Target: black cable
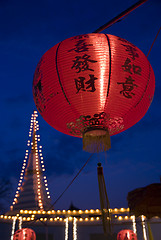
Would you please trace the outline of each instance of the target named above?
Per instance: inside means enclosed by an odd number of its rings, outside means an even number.
[[[112,25],[117,22],[122,18],[126,16],[128,14],[134,10],[138,7],[140,6],[147,1],[149,0],[141,0],[139,1],[127,9],[121,13],[105,24],[94,31],[93,33],[97,33],[101,32]]]
[[[93,155],[92,153],[90,156],[82,167],[75,176],[65,189],[59,196],[51,206],[48,210],[49,211],[58,201],[63,195],[72,184],[74,181],[78,176],[87,164]]]
[[[85,163],[78,172],[72,180],[65,189],[59,196],[55,201],[50,207],[47,211],[46,209],[46,212],[50,210],[57,202],[63,195],[72,184],[74,181],[78,176],[87,164],[93,155],[95,153],[92,153]],[[30,221],[29,225],[30,224],[32,223],[32,224],[38,221],[42,221],[39,219],[42,217],[38,217],[34,219],[35,220]],[[45,214],[44,216],[46,216]]]
[[[160,31],[161,31],[161,27],[160,27],[154,40],[148,52],[147,57],[148,57],[150,53],[155,42],[158,36]]]

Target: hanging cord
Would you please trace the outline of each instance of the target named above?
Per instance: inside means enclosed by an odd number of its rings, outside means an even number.
[[[65,189],[55,201],[48,210],[49,211],[58,201],[68,189],[72,184],[74,181],[78,176],[87,164],[93,155],[92,153],[90,156],[82,167],[75,176]]]
[[[45,211],[49,211],[58,201],[63,195],[72,184],[74,181],[78,176],[87,164],[93,155],[95,153],[92,153],[85,163],[75,176],[65,189],[56,200],[50,207],[48,210]],[[38,220],[40,220],[40,218],[37,218],[32,221],[29,222],[32,223],[32,224]]]
[[[148,57],[150,53],[155,42],[158,36],[160,31],[161,31],[161,27],[160,27],[154,40],[151,46],[147,55],[147,57]]]
[[[121,13],[105,24],[94,31],[93,33],[98,33],[106,29],[115,23],[121,21],[123,18],[124,17],[128,14],[130,13],[137,8],[143,4],[147,1],[149,0],[141,0],[139,1],[127,9]]]

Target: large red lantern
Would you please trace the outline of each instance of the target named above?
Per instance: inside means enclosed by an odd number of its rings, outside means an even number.
[[[18,230],[17,230],[14,235],[13,240],[36,240],[36,236],[35,232],[31,229],[27,228],[23,228]]]
[[[125,230],[121,230],[117,235],[117,240],[137,240],[137,236],[136,235],[133,231],[128,229],[123,229]]]
[[[33,82],[33,93],[36,106],[43,118],[54,128],[66,134],[78,137],[83,137],[83,141],[84,149],[90,152],[107,150],[110,146],[110,141],[109,136],[122,132],[137,123],[146,113],[151,103],[154,94],[155,82],[154,74],[150,64],[143,52],[131,43],[124,39],[111,35],[96,33],[72,37],[61,42],[50,49],[43,55],[36,69]]]

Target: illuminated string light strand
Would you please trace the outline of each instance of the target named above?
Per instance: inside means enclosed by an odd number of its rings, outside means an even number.
[[[20,192],[24,177],[24,174],[26,169],[29,152],[29,149],[26,149],[25,155],[22,166],[20,177],[18,184],[18,185],[14,199],[11,206],[10,207],[11,211],[13,208],[13,204],[14,206],[17,202],[17,198],[19,197],[19,192]],[[29,134],[29,139],[32,135],[33,121],[33,113],[31,117],[30,127]],[[28,148],[29,148],[31,141],[32,140],[28,139],[27,144]]]
[[[16,220],[18,218],[14,217],[12,226],[11,239],[12,240],[13,240],[15,230]]]
[[[38,204],[41,210],[43,210],[42,194],[41,187],[42,189],[41,183],[42,178],[43,178],[44,185],[46,190],[47,197],[50,198],[50,195],[48,187],[47,180],[46,176],[44,174],[44,177],[40,176],[42,175],[41,173],[42,171],[45,172],[45,168],[43,159],[42,150],[42,146],[39,146],[38,148],[38,142],[40,142],[40,135],[38,135],[35,133],[39,130],[39,126],[37,118],[38,116],[37,111],[33,111],[35,112],[31,115],[31,119],[29,133],[29,138],[27,142],[27,147],[23,163],[19,181],[15,196],[12,204],[10,208],[13,209],[13,204],[14,206],[17,202],[17,199],[21,190],[22,182],[23,184],[25,169],[26,171],[27,162],[29,155],[29,148],[31,145],[31,148],[34,152],[35,150],[35,156],[36,162],[35,160],[36,168],[36,174],[37,190],[37,194]],[[39,159],[39,155],[40,157],[40,162]]]
[[[74,215],[78,215],[77,219],[75,216],[75,221],[80,222],[86,221],[84,222],[93,221],[101,221],[101,216],[102,212],[98,209],[94,210],[95,209],[91,209],[89,210],[72,210],[74,211],[68,210],[53,210],[47,211],[43,210],[20,210],[20,215],[23,214],[22,221],[31,221],[35,219],[39,219],[39,215],[41,215],[41,221],[62,221],[66,222],[66,219],[68,218],[67,222],[68,221],[73,221]],[[136,223],[134,214],[133,216],[129,216],[129,212],[129,208],[122,208],[118,209],[116,208],[114,209],[110,209],[110,211],[112,215],[112,219],[125,222],[129,222]],[[0,219],[11,220],[12,218],[12,220],[17,216],[0,215]],[[141,223],[145,222],[146,217],[145,216],[141,216],[140,221],[141,219]],[[133,225],[133,230],[136,234],[135,228]],[[42,215],[46,215],[43,219]],[[115,215],[116,212],[119,215]],[[93,215],[97,215],[94,218]],[[157,215],[155,219],[158,219]],[[128,214],[128,215],[125,215],[125,213]],[[20,219],[20,218],[21,217],[17,218]]]
[[[19,217],[19,229],[22,229],[22,217]]]
[[[34,133],[32,145],[32,150],[35,151],[36,163],[36,172],[37,188],[37,196],[38,204],[41,210],[43,210],[42,194],[41,193],[41,181],[40,179],[41,169],[39,165],[39,161],[38,146],[37,144],[38,140],[36,133],[38,128],[39,128],[38,121],[36,121],[37,113],[38,112],[34,111],[34,118],[33,123],[34,121],[34,126],[33,133]]]
[[[38,203],[41,210],[43,210],[43,200],[42,191],[41,180],[42,176],[41,175],[41,171],[45,171],[44,163],[42,153],[42,145],[41,147],[40,145],[38,149],[38,142],[40,141],[40,135],[38,135],[35,133],[39,130],[39,126],[38,121],[36,118],[38,117],[37,112],[38,111],[34,111],[34,120],[33,118],[34,126],[34,146],[31,147],[34,148],[35,148],[36,163],[36,167],[37,185]],[[44,178],[44,184],[46,191],[48,199],[49,197],[50,199],[50,194],[48,188],[47,179],[45,175]],[[40,155],[40,160],[42,161],[39,161],[39,157]]]
[[[65,220],[65,240],[68,240],[68,235],[69,221],[67,217]]]
[[[133,216],[131,216],[132,221],[133,225],[133,232],[137,235],[136,221],[135,216],[134,214]]]
[[[146,228],[145,223],[145,218],[142,214],[141,219],[142,223],[143,233],[144,240],[147,240]]]
[[[73,240],[77,240],[77,218],[74,217],[73,222]]]

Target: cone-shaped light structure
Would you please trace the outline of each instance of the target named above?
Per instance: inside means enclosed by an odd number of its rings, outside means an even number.
[[[13,203],[11,207],[11,211],[10,213],[21,210],[45,210],[49,209],[51,205],[50,202],[50,197],[47,185],[47,180],[43,173],[45,171],[44,166],[44,164],[42,154],[42,146],[38,146],[38,141],[40,141],[40,135],[37,135],[37,131],[39,130],[39,127],[37,119],[36,119],[38,115],[36,111],[34,111],[34,115],[33,113],[31,119],[31,124],[30,128],[29,137],[32,137],[31,145],[29,139],[27,145],[31,148],[29,154],[29,150],[26,150],[26,154],[22,168],[20,179],[16,193]]]

